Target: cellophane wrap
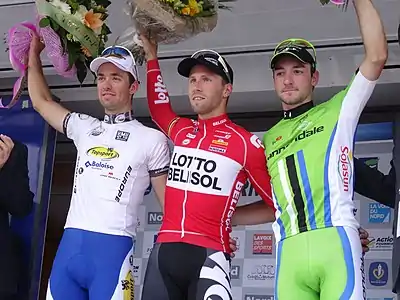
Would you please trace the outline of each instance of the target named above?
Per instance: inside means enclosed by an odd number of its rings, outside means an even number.
[[[215,8],[215,13],[206,17],[199,17],[181,16],[176,13],[173,8],[157,0],[128,0],[126,11],[134,23],[119,36],[117,43],[131,50],[138,64],[142,64],[144,60],[144,51],[139,42],[134,38],[138,31],[146,32],[150,38],[155,40],[159,44],[175,44],[188,39],[204,32],[210,32],[216,27],[218,18],[217,12],[218,10],[218,0],[212,1]]]

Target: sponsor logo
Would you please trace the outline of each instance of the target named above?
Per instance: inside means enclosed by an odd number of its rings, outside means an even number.
[[[123,131],[118,130],[116,134],[115,140],[126,141],[128,141],[130,134],[129,132]]]
[[[217,139],[219,140],[212,140],[212,144],[223,146],[228,146],[228,142],[226,142],[222,139]]]
[[[231,274],[231,279],[236,279],[236,280],[240,279],[240,266],[236,265],[235,265],[231,267],[230,276]]]
[[[94,169],[103,170],[101,169],[113,170],[114,168],[114,166],[106,163],[93,161],[88,161],[85,163],[85,167],[92,167]],[[80,172],[80,171],[81,170],[77,171]]]
[[[383,286],[387,284],[388,278],[388,267],[386,263],[384,262],[373,262],[370,264],[369,271],[369,281],[371,285],[378,286]]]
[[[272,254],[272,243],[273,239],[272,238],[272,234],[253,234],[253,254]]]
[[[148,224],[153,225],[157,224],[161,224],[163,219],[163,214],[160,212],[149,212],[148,215]]]
[[[130,269],[123,280],[121,280],[121,286],[123,293],[123,298],[126,299],[134,299],[134,289],[135,283],[132,272]]]
[[[115,201],[120,202],[120,200],[123,194],[123,192],[130,176],[132,169],[131,165],[130,167],[129,165],[126,171],[118,189],[118,192],[115,198]]]
[[[82,168],[81,166],[78,170],[78,174],[82,174],[84,170],[83,166]]]
[[[213,146],[210,145],[208,149],[210,151],[218,153],[226,153],[227,148],[223,147]]]
[[[370,237],[370,241],[368,245],[368,247],[372,250],[392,250],[393,244],[394,239],[393,236],[389,236],[383,237],[380,236],[376,237]]]
[[[169,103],[169,99],[168,94],[166,87],[163,82],[163,79],[160,73],[157,77],[157,80],[155,84],[154,85],[154,91],[157,95],[156,99],[154,100],[154,104],[158,104]]]
[[[274,279],[275,275],[275,266],[271,264],[263,264],[259,265],[254,265],[251,271],[247,276],[248,281],[249,280],[253,280],[257,281],[262,280],[270,280]]]
[[[255,295],[245,294],[244,299],[247,300],[274,300],[274,296],[272,295]]]
[[[343,191],[347,192],[349,191],[349,187],[352,175],[352,167],[351,163],[352,159],[352,153],[350,149],[346,146],[341,146],[341,152],[338,159],[338,172],[342,182],[343,186]]]
[[[222,189],[219,185],[219,177],[213,176],[213,172],[217,169],[217,164],[215,161],[183,154],[174,153],[172,158],[170,167],[168,171],[168,180],[171,181],[186,183],[189,183],[193,185],[199,185],[204,188],[209,188],[213,190],[221,191]]]
[[[78,113],[78,115],[79,119],[84,120],[85,120],[89,119],[89,115],[80,113]]]
[[[235,209],[240,197],[242,186],[243,188],[243,183],[239,181],[237,182],[236,182],[234,191],[233,192],[228,211],[226,218],[225,225],[225,230],[229,232],[230,232],[231,228],[231,219],[235,211]]]
[[[230,137],[232,136],[230,132],[223,131],[219,130],[215,130],[216,134],[214,134],[214,137],[218,139],[224,139],[222,140],[228,139],[232,138]]]
[[[391,211],[390,213],[390,208],[384,205],[377,203],[370,203],[369,206],[369,222],[372,223],[389,223],[390,221],[390,217]]]
[[[183,146],[184,145],[188,145],[189,144],[191,140],[190,139],[186,139],[182,141]]]
[[[190,139],[195,139],[196,137],[196,135],[191,133],[189,133],[185,136]]]
[[[213,126],[217,126],[223,124],[228,120],[226,119],[222,119],[224,120],[218,120],[220,121],[213,122]]]
[[[119,153],[115,150],[112,148],[108,148],[100,146],[96,146],[98,147],[89,148],[91,149],[87,150],[87,154],[94,157],[102,159],[110,160],[111,159],[117,158],[119,157]]]
[[[324,131],[324,126],[317,126],[319,127],[315,127],[310,130],[305,130],[300,133],[300,134],[296,136],[293,142],[296,142],[301,141],[320,133]],[[283,146],[278,149],[275,150],[268,154],[268,160],[276,155],[278,155],[290,145],[290,143],[288,144]]]
[[[277,136],[279,137],[276,137],[274,141],[273,140],[272,145],[274,145],[281,140],[282,140],[282,136]]]
[[[260,148],[264,148],[264,147],[261,141],[256,135],[252,135],[250,139],[250,141],[257,149]]]
[[[102,134],[105,130],[101,125],[100,125],[89,132],[89,136],[98,136]]]

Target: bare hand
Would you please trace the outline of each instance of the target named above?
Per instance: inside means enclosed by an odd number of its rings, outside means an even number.
[[[230,237],[229,244],[230,242],[230,247],[232,251],[231,256],[233,258],[235,257],[235,253],[234,252],[238,250],[237,248],[237,244],[236,240],[235,240],[231,238]]]
[[[7,136],[1,134],[0,137],[0,169],[4,166],[8,159],[14,146],[14,144],[12,140]]]
[[[157,50],[158,46],[156,42],[156,41],[153,40],[148,38],[146,35],[141,33],[139,36],[139,38],[141,41],[143,45],[143,48],[145,53],[145,57],[147,61],[155,59],[157,59]]]
[[[363,253],[367,253],[369,251],[369,247],[368,246],[370,242],[368,239],[369,235],[367,231],[362,228],[359,228],[359,234],[361,242]]]
[[[30,46],[29,55],[32,56],[38,57],[45,47],[45,45],[41,42],[39,37],[35,34],[32,35],[32,40],[30,44]]]

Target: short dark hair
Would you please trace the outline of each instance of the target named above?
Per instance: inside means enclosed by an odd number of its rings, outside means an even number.
[[[129,81],[129,85],[131,85],[135,83],[136,81],[136,80],[132,74],[130,73],[128,73]]]

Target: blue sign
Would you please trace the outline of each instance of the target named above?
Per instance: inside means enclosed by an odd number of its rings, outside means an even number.
[[[16,140],[26,145],[28,149],[28,164],[30,183],[30,188],[34,195],[34,206],[30,215],[24,218],[20,218],[12,217],[10,224],[12,229],[22,242],[24,247],[24,257],[21,258],[26,266],[26,282],[22,283],[21,293],[17,298],[23,300],[28,298],[33,299],[38,298],[46,229],[53,166],[56,137],[56,133],[33,108],[30,100],[27,96],[23,96],[16,105],[9,109],[0,109],[0,123],[1,133],[9,136],[14,140]],[[8,102],[3,96],[3,104]]]
[[[384,262],[373,262],[370,264],[369,271],[369,281],[371,285],[376,286],[383,286],[387,284],[389,275],[388,268],[387,264]]]
[[[386,206],[379,203],[374,202],[369,204],[369,222],[372,223],[389,223],[390,221],[391,212],[390,208]]]

